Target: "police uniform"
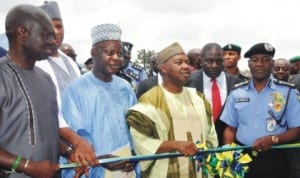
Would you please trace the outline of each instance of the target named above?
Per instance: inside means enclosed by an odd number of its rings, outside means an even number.
[[[0,57],[6,56],[8,49],[8,40],[5,33],[1,33],[3,34],[0,34]]]
[[[0,57],[6,56],[7,52],[5,49],[0,46]]]
[[[136,89],[136,88],[140,82],[146,79],[147,79],[147,75],[143,67],[136,64],[133,64],[130,62],[127,67],[127,68],[123,70],[124,75],[125,75],[131,79],[131,83],[134,89]]]
[[[230,126],[236,128],[237,128],[236,136],[236,140],[243,145],[252,145],[255,141],[257,139],[264,136],[280,134],[287,131],[288,128],[300,127],[300,121],[299,117],[300,113],[300,108],[299,93],[291,84],[270,78],[267,85],[261,92],[257,93],[252,80],[250,81],[245,81],[237,85],[235,89],[231,91],[230,95],[227,99],[223,112],[220,119]],[[263,166],[265,171],[267,171],[266,166],[273,165],[270,163],[278,163],[278,165],[269,167],[271,172],[277,174],[284,173],[284,177],[286,177],[288,167],[286,167],[288,163],[286,159],[285,153],[281,152],[279,153],[275,153],[270,156],[269,155],[260,157],[259,155],[253,159],[264,159],[265,162]],[[283,155],[279,163],[271,157],[278,157],[278,154]],[[259,168],[250,166],[250,171]],[[266,154],[267,152],[271,152],[274,150],[271,150],[261,154]],[[276,170],[276,166],[279,166],[278,170]],[[276,156],[272,155],[276,154]]]
[[[127,67],[125,68],[123,68],[119,71],[118,71],[116,75],[128,81],[132,86],[135,90],[136,90],[139,83],[145,79],[147,79],[147,75],[143,67],[142,67],[137,64],[132,64],[130,61],[131,56],[131,52],[133,45],[132,43],[123,41],[122,44],[122,54],[123,58],[129,61]],[[126,64],[125,65],[126,67]]]

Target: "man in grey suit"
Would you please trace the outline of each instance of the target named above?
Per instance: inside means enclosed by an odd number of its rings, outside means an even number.
[[[202,59],[202,64],[203,68],[200,70],[192,73],[190,79],[186,82],[185,86],[193,87],[204,94],[206,98],[211,104],[213,112],[214,113],[213,118],[218,137],[219,145],[222,145],[222,141],[223,133],[225,126],[223,122],[219,120],[219,118],[222,108],[229,93],[234,87],[234,85],[242,81],[238,77],[228,74],[223,71],[223,52],[222,48],[219,44],[215,43],[207,43],[202,49],[201,57]],[[213,85],[213,80],[217,84],[219,92],[219,97],[221,106],[218,108],[213,107],[214,103],[213,102],[214,95],[212,91]]]
[[[159,72],[158,64],[157,63],[158,53],[154,53],[151,57],[151,71],[154,71],[151,73],[157,74],[152,76],[151,77],[144,80],[140,83],[139,84],[137,88],[136,94],[137,98],[138,98],[147,91],[153,87],[157,85],[162,83],[162,77]]]

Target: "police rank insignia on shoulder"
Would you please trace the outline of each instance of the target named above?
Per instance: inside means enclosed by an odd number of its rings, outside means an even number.
[[[293,88],[295,88],[296,87],[294,83],[292,83],[280,80],[275,80],[274,83],[280,85],[287,86]]]
[[[139,80],[139,75],[135,73],[134,72],[132,69],[127,69],[126,68],[125,73],[131,77],[135,80]]]
[[[132,67],[133,68],[139,71],[142,71],[143,69],[143,67],[136,64],[133,64]]]
[[[250,83],[248,82],[250,81],[247,80],[243,81],[234,85],[234,88],[238,88],[242,86],[248,85]]]

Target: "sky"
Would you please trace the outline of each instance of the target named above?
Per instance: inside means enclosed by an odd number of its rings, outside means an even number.
[[[122,40],[130,42],[134,44],[133,51],[133,59],[135,58],[138,50],[142,49],[158,51],[176,41],[180,43],[187,53],[188,49],[197,48],[202,48],[206,43],[215,42],[223,46],[230,42],[242,46],[242,55],[252,46],[257,43],[263,42],[267,42],[276,48],[275,58],[290,58],[300,54],[300,17],[299,13],[300,1],[296,0],[215,0],[87,0],[83,1],[79,0],[56,0],[59,4],[65,28],[65,35],[64,42],[72,45],[78,55],[77,59],[79,63],[83,63],[90,55],[91,42],[90,31],[93,26],[104,23],[114,23],[120,25],[122,32]],[[0,34],[5,32],[4,22],[6,14],[13,6],[26,3],[36,5],[41,5],[44,0],[6,0],[1,2],[0,11]],[[241,69],[247,68],[247,59],[241,59],[239,65]]]

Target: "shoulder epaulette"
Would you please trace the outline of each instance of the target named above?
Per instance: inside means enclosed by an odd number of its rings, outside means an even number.
[[[274,80],[274,83],[280,85],[286,86],[294,88],[297,86],[293,83],[280,80]]]
[[[132,80],[130,76],[122,70],[120,70],[120,71],[116,73],[116,75],[126,80],[131,84]]]
[[[238,88],[242,86],[248,85],[249,84],[249,80],[245,80],[243,81],[238,83],[234,85],[234,88]]]
[[[139,65],[135,64],[133,64],[132,67],[134,69],[141,71],[143,70],[143,67]]]
[[[140,76],[138,74],[134,73],[132,69],[126,69],[125,72],[126,74],[133,78],[133,79],[138,81],[140,78]]]

